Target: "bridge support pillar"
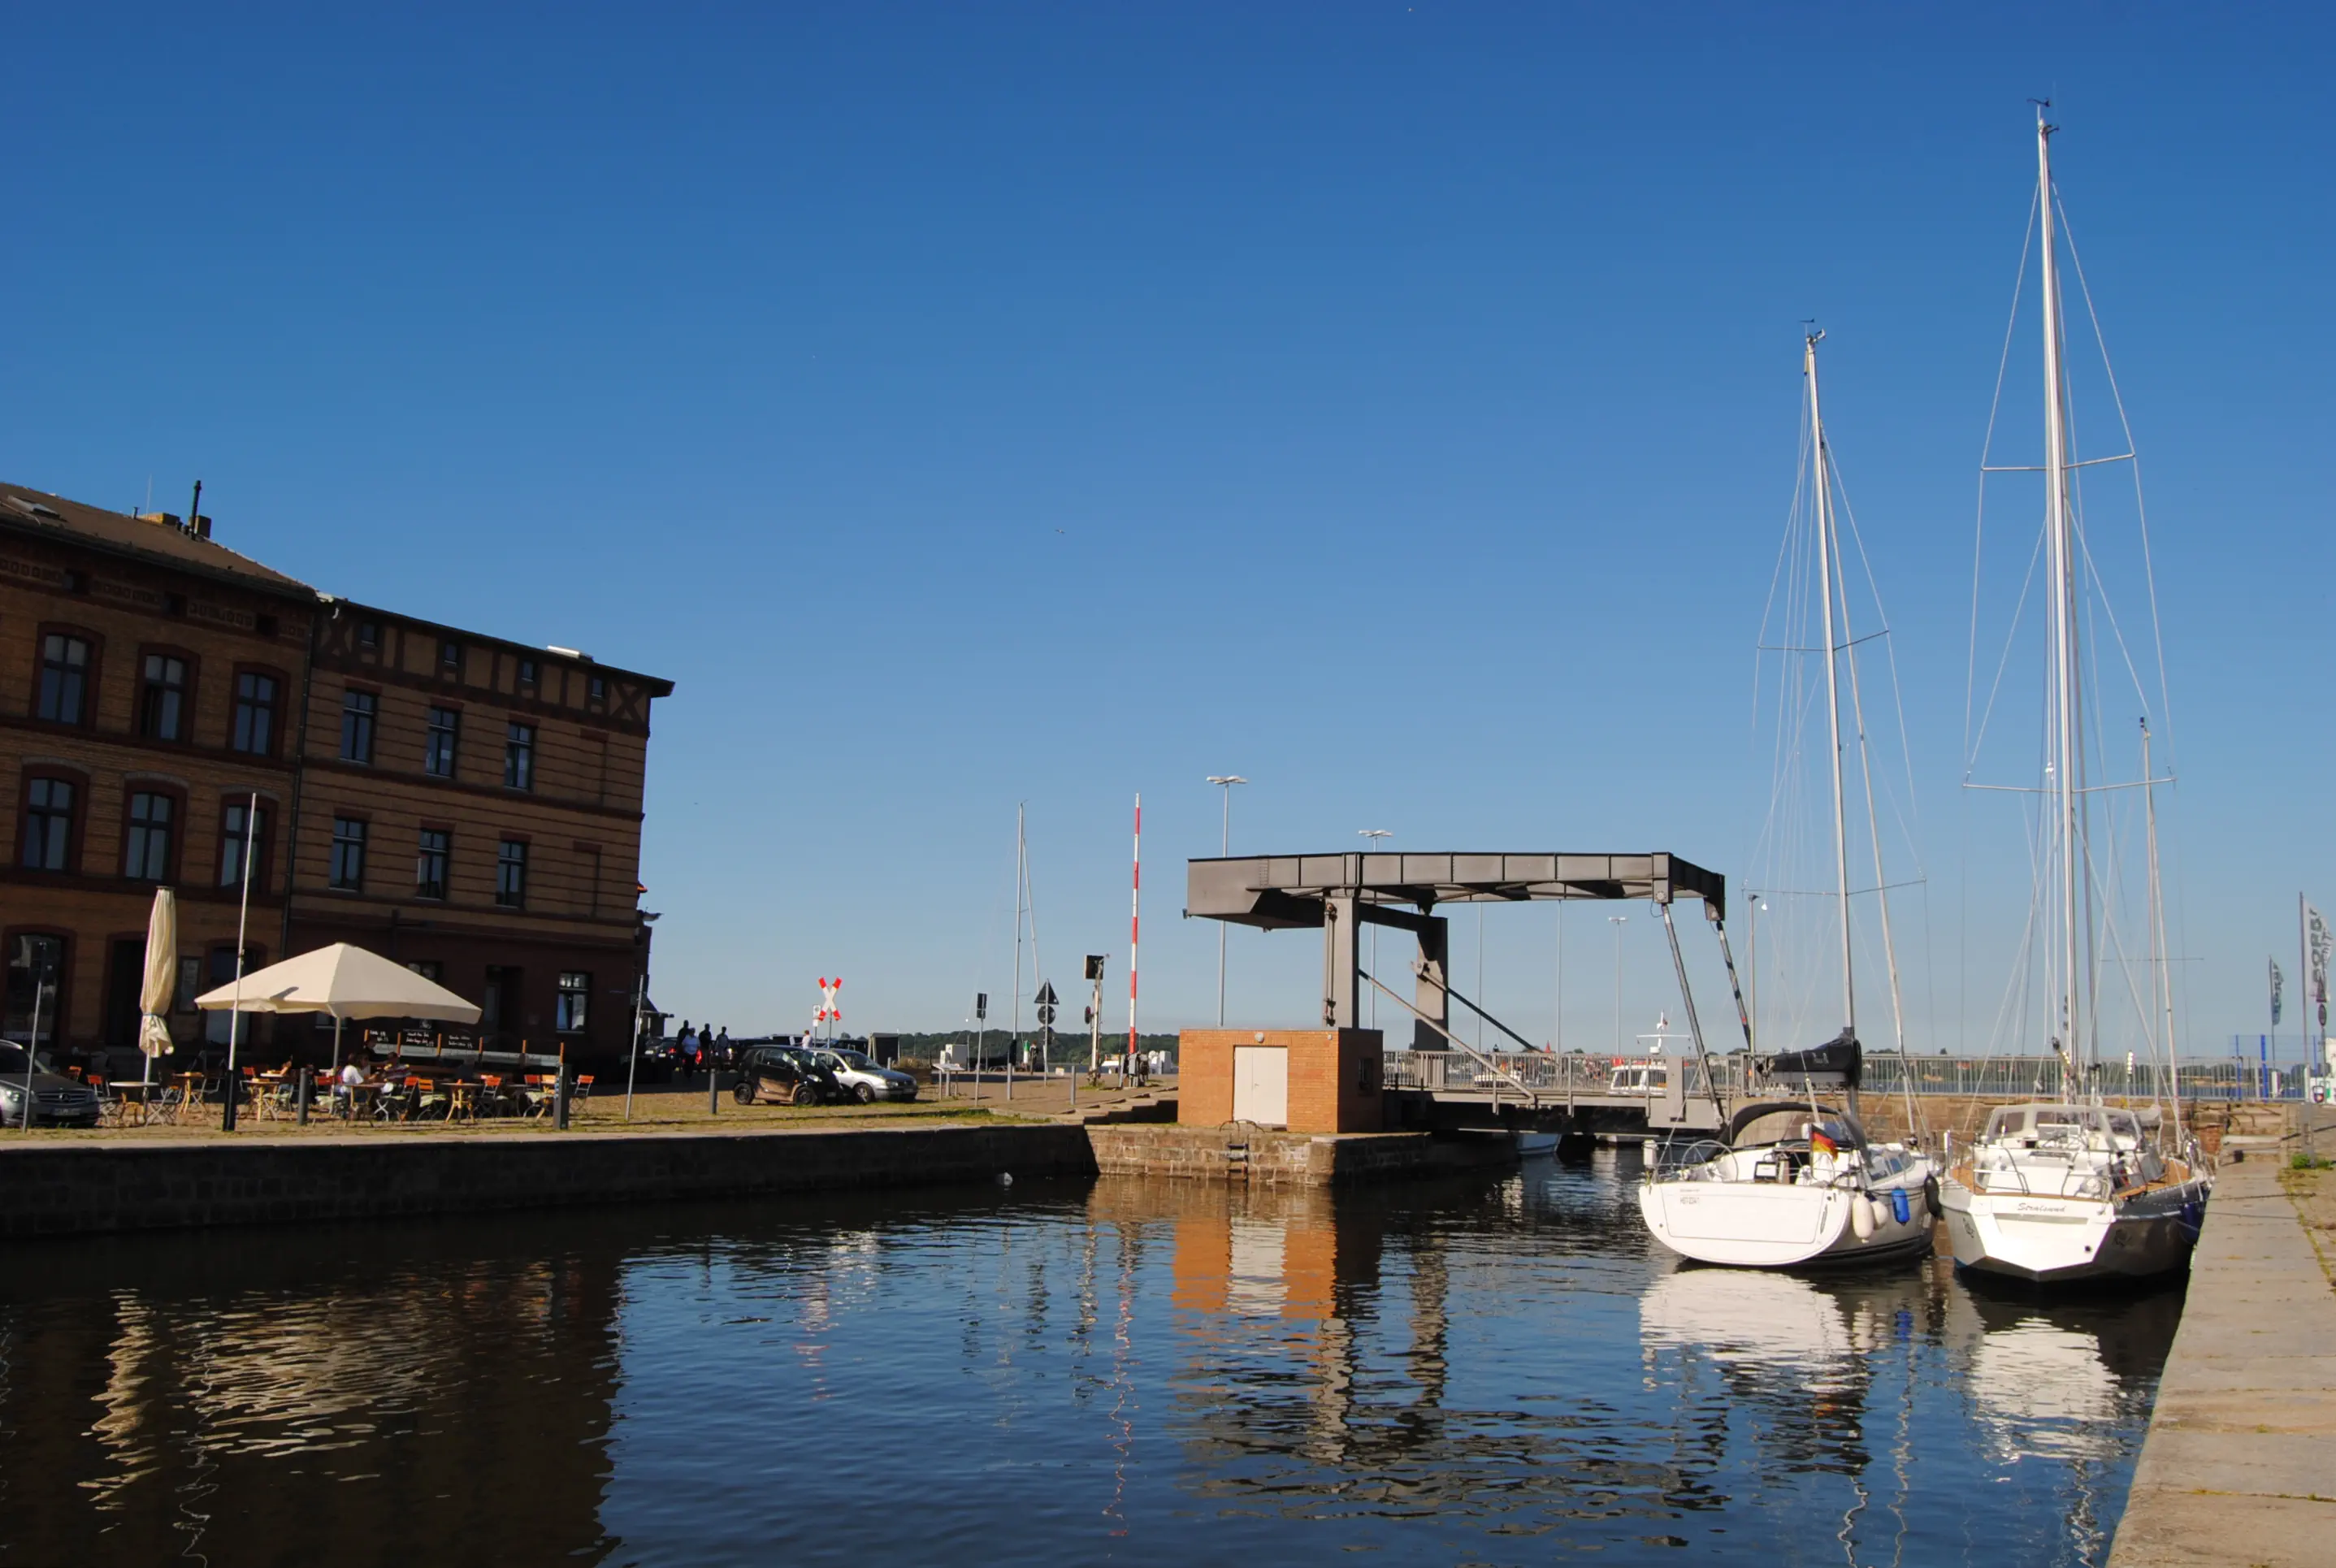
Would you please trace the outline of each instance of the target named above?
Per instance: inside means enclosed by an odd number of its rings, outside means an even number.
[[[1359,900],[1353,896],[1333,896],[1324,899],[1324,968],[1322,1024],[1325,1028],[1344,1029],[1359,1027]]]
[[[1449,922],[1446,917],[1427,916],[1416,929],[1418,957],[1414,1004],[1419,1015],[1448,1029],[1450,1021],[1448,993]],[[1440,1051],[1451,1049],[1450,1040],[1416,1018],[1413,1027],[1413,1049]]]

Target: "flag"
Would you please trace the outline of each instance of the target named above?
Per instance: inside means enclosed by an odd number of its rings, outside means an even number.
[[[1834,1154],[1837,1152],[1837,1143],[1822,1128],[1813,1129],[1811,1135],[1811,1145],[1813,1153]]]
[[[2311,998],[2324,1007],[2328,999],[2328,974],[2331,946],[2331,937],[2327,921],[2321,912],[2307,903],[2305,906],[2311,972],[2310,977]]]
[[[2283,979],[2277,959],[2270,960],[2269,974],[2271,1022],[2275,1029],[2282,1018]]]

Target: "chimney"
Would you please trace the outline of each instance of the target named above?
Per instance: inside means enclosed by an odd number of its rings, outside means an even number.
[[[194,483],[189,518],[189,528],[195,538],[208,540],[210,536],[211,520],[200,513],[200,505],[203,483],[199,478]]]

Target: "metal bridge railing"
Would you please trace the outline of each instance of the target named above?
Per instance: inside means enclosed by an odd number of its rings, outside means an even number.
[[[1924,1096],[2004,1099],[2061,1098],[2092,1091],[2111,1098],[2169,1098],[2173,1076],[2163,1065],[2100,1063],[2081,1081],[2071,1083],[2058,1058],[2046,1057],[1917,1057],[1870,1054],[1864,1058],[1862,1093],[1874,1096],[1912,1092]],[[1528,1094],[1538,1099],[1643,1094],[1644,1090],[1615,1088],[1616,1062],[1609,1056],[1577,1053],[1486,1052],[1480,1058],[1463,1052],[1387,1050],[1384,1055],[1384,1084],[1388,1089],[1435,1092]],[[2179,1067],[2179,1089],[2185,1100],[2302,1099],[2302,1071],[2222,1057],[2184,1061]],[[1710,1058],[1710,1073],[1693,1057],[1632,1057],[1629,1063],[1685,1071],[1689,1099],[1708,1097],[1715,1079],[1720,1096],[1731,1100],[1782,1090],[1755,1072],[1750,1057],[1741,1052]]]

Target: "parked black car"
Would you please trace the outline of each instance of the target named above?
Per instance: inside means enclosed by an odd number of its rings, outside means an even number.
[[[644,1037],[639,1045],[637,1070],[638,1082],[645,1084],[661,1084],[673,1082],[682,1070],[682,1057],[678,1041],[669,1038]]]
[[[25,1101],[27,1070],[30,1066],[32,1100],[31,1121],[94,1127],[100,1120],[101,1103],[96,1092],[83,1083],[29,1063],[24,1047],[0,1041],[0,1125],[24,1125],[28,1115]]]
[[[800,1047],[767,1046],[747,1047],[735,1051],[738,1081],[732,1093],[739,1105],[751,1105],[761,1099],[799,1106],[839,1102],[847,1095],[832,1072]]]

